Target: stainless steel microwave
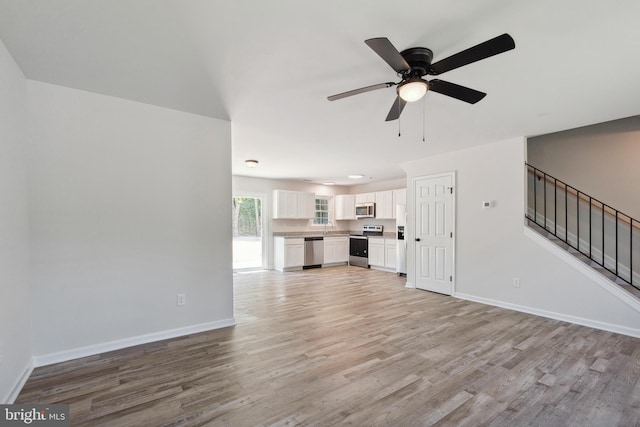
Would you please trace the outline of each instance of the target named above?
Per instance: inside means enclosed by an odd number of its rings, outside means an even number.
[[[356,204],[355,209],[355,213],[356,219],[365,218],[375,218],[375,203],[371,202],[367,203],[360,203]]]

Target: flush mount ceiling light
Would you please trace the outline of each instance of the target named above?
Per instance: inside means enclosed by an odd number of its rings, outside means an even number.
[[[259,162],[257,160],[253,160],[249,159],[251,160],[245,160],[245,165],[250,168],[255,168],[257,167]]]
[[[348,175],[348,178],[351,179],[359,179],[364,178],[364,175],[362,174],[351,174],[353,175]]]
[[[336,184],[333,182],[324,182],[321,184],[329,186],[334,185]]]
[[[415,79],[412,79],[398,86],[398,94],[400,98],[407,102],[414,102],[420,99],[424,96],[428,89],[427,81],[417,78]]]

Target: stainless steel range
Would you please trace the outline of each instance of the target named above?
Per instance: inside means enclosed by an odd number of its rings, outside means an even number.
[[[369,267],[368,262],[368,236],[383,236],[383,226],[379,225],[364,225],[361,233],[352,233],[349,237],[349,264],[352,265],[367,268]]]

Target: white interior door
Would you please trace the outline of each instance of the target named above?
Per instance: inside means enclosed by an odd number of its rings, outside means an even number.
[[[415,248],[416,288],[423,289],[449,295],[453,295],[453,282],[454,260],[453,244],[454,220],[454,200],[453,196],[454,180],[454,172],[417,179],[415,185]]]

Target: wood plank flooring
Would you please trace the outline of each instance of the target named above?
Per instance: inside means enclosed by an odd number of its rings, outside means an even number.
[[[125,349],[36,369],[20,394],[17,403],[70,403],[73,426],[258,426],[266,425],[429,426],[605,426],[640,425],[640,340],[634,338],[407,288],[397,275],[348,266],[288,273],[268,272],[235,275],[235,314],[238,326]]]

